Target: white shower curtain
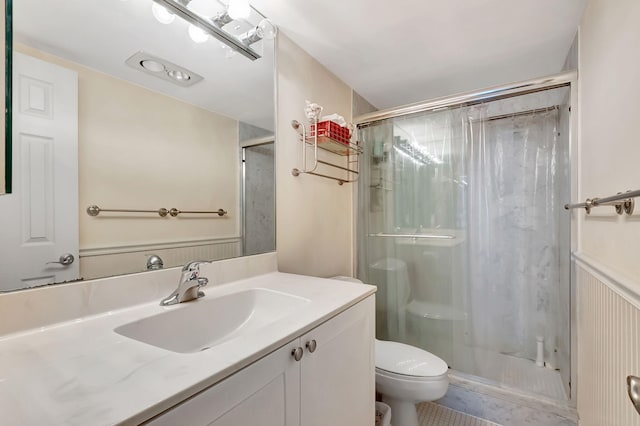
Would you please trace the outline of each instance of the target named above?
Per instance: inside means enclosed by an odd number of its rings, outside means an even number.
[[[484,108],[472,108],[465,147],[469,174],[467,200],[467,254],[468,280],[467,285],[468,343],[473,346],[532,359],[536,357],[536,336],[544,337],[546,347],[545,360],[552,362],[557,340],[559,285],[568,285],[560,266],[560,239],[568,237],[561,229],[568,226],[567,219],[557,213],[562,207],[567,187],[564,171],[568,165],[568,147],[558,142],[558,110],[495,120],[486,120]]]

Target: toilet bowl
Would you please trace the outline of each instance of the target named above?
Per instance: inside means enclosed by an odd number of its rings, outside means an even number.
[[[376,340],[375,345],[375,357],[376,391],[382,395],[382,400],[391,407],[391,421],[394,426],[419,426],[415,404],[420,402],[437,400],[445,395],[448,387],[448,366],[443,360],[428,352],[412,346],[396,342]]]

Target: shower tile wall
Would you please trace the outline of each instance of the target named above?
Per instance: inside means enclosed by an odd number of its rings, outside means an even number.
[[[275,182],[274,143],[265,144],[244,148],[245,161],[244,166],[244,218],[243,245],[244,255],[251,255],[275,250],[275,216],[274,212],[275,200]]]

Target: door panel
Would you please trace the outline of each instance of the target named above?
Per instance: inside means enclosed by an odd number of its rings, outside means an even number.
[[[15,52],[14,56],[13,137],[13,193],[0,197],[0,221],[1,225],[0,252],[0,291],[34,286],[77,279],[79,275],[78,262],[78,137],[77,74],[73,71]],[[77,261],[67,265],[56,263],[66,253],[72,254]]]

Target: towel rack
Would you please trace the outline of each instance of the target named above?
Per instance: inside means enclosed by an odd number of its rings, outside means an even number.
[[[625,213],[629,215],[633,214],[634,208],[634,198],[640,196],[640,190],[636,190],[632,191],[628,191],[624,193],[620,192],[617,194],[612,196],[601,198],[587,198],[584,203],[565,204],[564,208],[567,210],[577,208],[584,208],[587,214],[590,214],[593,207],[604,206],[614,206],[617,214],[621,215]]]
[[[219,209],[215,211],[196,211],[180,210],[176,208],[173,208],[169,210],[165,208],[161,208],[157,210],[124,209],[105,209],[95,205],[89,205],[86,210],[87,214],[94,217],[99,215],[102,212],[111,212],[134,213],[155,213],[162,217],[169,215],[172,217],[176,217],[180,214],[216,214],[220,217],[227,215],[228,212],[223,209]]]
[[[173,208],[169,210],[169,215],[173,217],[177,217],[180,214],[216,214],[221,217],[226,215],[228,212],[223,209],[219,209],[215,211],[193,211],[181,210],[174,208]]]
[[[89,216],[98,216],[102,212],[112,212],[135,213],[156,213],[161,217],[165,217],[170,211],[164,208],[161,208],[157,210],[150,210],[128,209],[103,209],[96,205],[91,205],[87,207],[86,211]]]
[[[384,233],[377,233],[373,234],[369,234],[370,237],[383,237],[402,238],[425,239],[455,239],[456,237],[452,235],[427,234],[406,234]]]

